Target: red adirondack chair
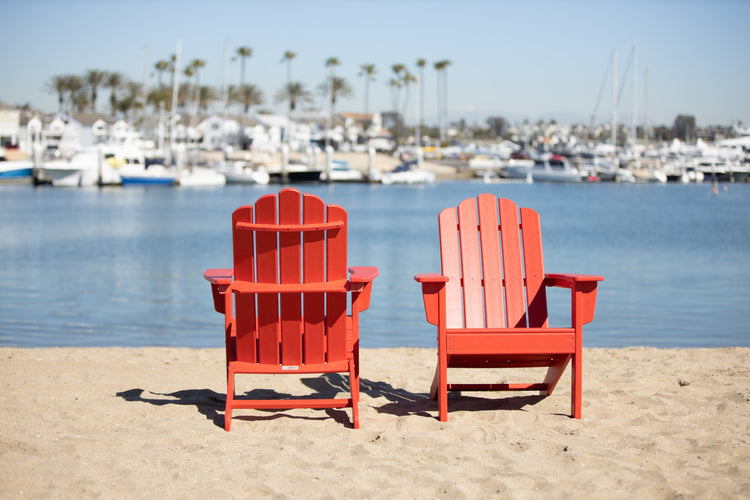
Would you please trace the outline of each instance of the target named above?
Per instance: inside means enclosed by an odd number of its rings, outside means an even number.
[[[466,199],[455,208],[444,209],[439,216],[439,226],[442,274],[421,274],[414,277],[421,284],[427,321],[437,326],[438,340],[438,364],[431,390],[431,397],[438,400],[439,421],[447,421],[447,391],[512,390],[538,390],[543,395],[551,394],[567,365],[572,359],[572,382],[571,413],[573,417],[581,419],[581,381],[582,325],[593,321],[598,283],[603,277],[569,274],[544,274],[540,224],[538,213],[527,208],[518,209],[514,202],[486,193],[475,198]],[[448,368],[505,368],[521,368],[532,367],[548,367],[545,379],[541,383],[448,384]],[[560,287],[571,289],[572,325],[564,328],[549,327],[546,287]]]
[[[243,206],[234,211],[232,218],[234,269],[208,269],[203,277],[210,282],[216,311],[225,315],[227,386],[225,429],[230,430],[233,409],[351,408],[354,429],[359,427],[359,313],[368,308],[372,281],[379,274],[376,267],[350,267],[351,276],[347,280],[347,213],[341,206],[325,204],[319,197],[289,188],[262,197],[252,206]],[[250,400],[236,397],[234,387],[236,374],[292,374],[349,372],[350,398]],[[351,299],[351,312],[347,313],[349,296]]]

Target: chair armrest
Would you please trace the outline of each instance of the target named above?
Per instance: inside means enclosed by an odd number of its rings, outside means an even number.
[[[348,270],[350,274],[350,281],[353,283],[364,283],[369,282],[373,280],[379,275],[379,271],[377,267],[371,266],[355,266],[353,267],[349,267]]]
[[[577,283],[588,282],[596,282],[605,280],[602,276],[586,275],[578,274],[552,273],[548,273],[544,276],[547,282],[547,286],[569,288]]]
[[[219,285],[230,284],[232,280],[233,276],[233,269],[209,269],[204,272],[204,279],[208,281],[213,284]]]
[[[414,280],[422,284],[422,292],[426,318],[427,322],[434,325],[439,325],[441,314],[441,303],[443,308],[445,307],[445,299],[440,300],[442,295],[444,298],[445,286],[450,277],[435,273],[415,274]],[[445,313],[443,310],[443,318]]]
[[[226,293],[232,282],[233,274],[233,269],[209,269],[204,272],[204,278],[211,283],[211,287],[215,310],[222,314],[227,314],[227,306]]]
[[[449,277],[440,274],[434,273],[425,273],[421,274],[414,275],[414,280],[421,283],[445,283],[449,281]]]
[[[371,283],[379,274],[378,268],[373,266],[353,266],[348,268],[350,275],[350,287],[352,294],[352,304],[353,312],[357,312],[365,310],[369,308],[371,293]]]
[[[572,308],[574,312],[579,310],[580,317],[574,318],[574,322],[580,321],[581,325],[593,321],[595,311],[597,290],[597,282],[605,280],[602,276],[585,275],[575,274],[545,274],[545,285],[552,287],[559,287],[571,289]]]

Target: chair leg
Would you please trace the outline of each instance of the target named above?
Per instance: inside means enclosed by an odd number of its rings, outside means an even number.
[[[350,392],[352,400],[352,411],[353,429],[360,429],[359,418],[359,413],[358,406],[360,394],[360,384],[358,363],[356,361],[351,363],[350,368]]]
[[[576,419],[582,419],[582,370],[581,355],[575,355],[572,360],[572,368],[571,405],[571,416]]]
[[[232,408],[234,399],[234,374],[231,370],[227,370],[227,389],[225,409],[225,420],[224,425],[225,431],[230,431],[231,427],[232,412]]]
[[[447,359],[445,360],[438,354],[438,363],[430,392],[430,396],[433,400],[437,399],[438,407],[439,421],[443,422],[447,422],[448,417],[447,412]]]

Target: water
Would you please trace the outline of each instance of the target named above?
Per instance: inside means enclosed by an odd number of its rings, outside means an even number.
[[[595,321],[583,328],[585,347],[644,345],[661,347],[750,346],[750,328],[746,324],[750,277],[750,185],[727,185],[727,190],[712,196],[709,185],[622,185],[484,184],[477,182],[452,182],[421,186],[341,185],[298,185],[300,189],[346,207],[350,215],[349,264],[379,266],[370,309],[362,314],[362,346],[367,348],[403,346],[435,347],[435,329],[425,322],[419,285],[413,281],[413,274],[439,271],[437,212],[483,192],[491,192],[537,210],[541,214],[546,272],[570,272],[601,275]],[[222,317],[213,311],[209,287],[201,275],[207,267],[232,267],[230,213],[240,205],[253,203],[260,195],[279,190],[278,186],[230,186],[206,189],[139,187],[96,189],[64,189],[0,185],[0,345],[34,347],[59,346],[163,346],[218,347],[223,345]],[[568,292],[556,291],[550,296],[552,324],[565,324],[569,317]]]

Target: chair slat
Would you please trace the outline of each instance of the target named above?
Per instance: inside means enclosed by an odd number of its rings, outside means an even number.
[[[517,204],[507,199],[498,199],[501,237],[503,254],[503,273],[505,285],[505,297],[508,327],[525,327],[525,306],[522,258]]]
[[[279,364],[279,343],[278,320],[279,311],[278,296],[273,294],[265,294],[257,296],[257,308],[259,328],[258,339],[258,362],[266,364]],[[264,283],[278,283],[278,260],[277,233],[256,233],[257,273],[257,281]],[[266,224],[277,224],[277,217],[276,194],[262,196],[256,203],[256,222]]]
[[[243,206],[234,211],[232,217],[233,239],[234,273],[234,279],[244,281],[252,281],[255,279],[254,240],[254,232],[238,231],[238,227],[247,222],[252,222],[253,218],[253,206]]]
[[[491,328],[506,327],[502,288],[501,255],[499,235],[499,226],[496,197],[490,194],[483,194],[478,196],[479,227],[482,259],[482,273],[484,285],[484,296],[486,327]]]
[[[481,257],[479,245],[476,199],[468,199],[461,202],[458,207],[458,223],[461,260],[461,269],[463,282],[464,320],[467,328],[476,328],[484,326],[484,314],[482,288],[481,263]]]
[[[326,344],[324,319],[325,315],[325,297],[323,293],[306,293],[303,298],[304,304],[304,339],[305,363],[323,363],[325,360]],[[325,233],[321,231],[303,233],[303,263],[304,281],[312,283],[325,281],[325,270],[321,263],[325,261]],[[318,224],[325,221],[325,205],[322,200],[314,196],[304,195],[303,207],[304,215],[303,224]]]
[[[544,285],[545,274],[544,270],[540,223],[539,214],[530,208],[520,208],[523,243],[527,297],[528,327],[548,327],[548,321],[546,289]]]
[[[463,314],[463,304],[462,300],[459,244],[457,226],[456,208],[447,208],[439,213],[439,228],[441,255],[441,269],[443,275],[450,278],[445,287],[446,292],[446,327],[451,328],[457,328],[464,327]]]
[[[234,279],[242,281],[255,281],[255,267],[254,236],[252,232],[239,231],[238,227],[245,223],[253,222],[253,206],[243,206],[234,211],[232,217],[233,237]],[[234,310],[242,310],[243,314],[237,317],[237,321],[235,325],[235,345],[237,358],[249,362],[257,362],[257,324],[255,320],[255,296],[238,297],[234,296],[235,304]]]
[[[346,322],[347,310],[347,295],[343,293],[327,293],[326,298],[327,344],[327,362],[339,361],[346,358],[347,352]],[[327,257],[326,261],[327,275],[327,280],[339,280],[347,277],[347,236],[346,227],[347,215],[344,209],[335,205],[328,205],[327,218],[329,222],[342,220],[346,223],[343,228],[326,231],[327,247]]]
[[[289,293],[280,295],[281,365],[299,365],[303,362],[302,349],[302,325],[301,294],[295,293]],[[291,283],[298,284],[302,281],[301,268],[301,241],[299,232],[280,232],[278,236],[279,246],[279,279],[282,284]],[[301,221],[301,202],[299,193],[291,191],[282,191],[279,195],[279,217],[278,224],[283,225],[299,225]]]

